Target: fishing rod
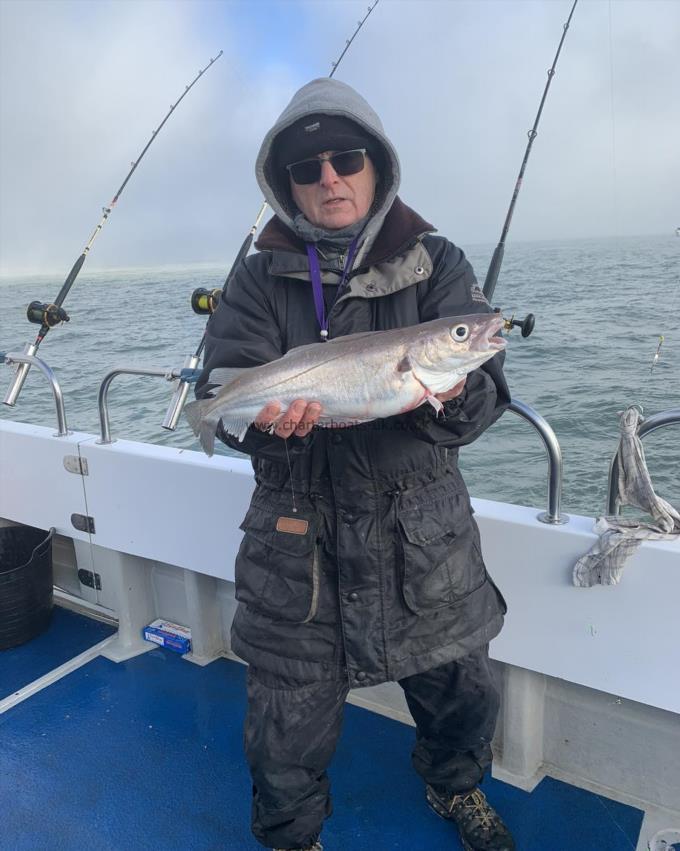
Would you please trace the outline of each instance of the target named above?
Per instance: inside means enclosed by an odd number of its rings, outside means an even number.
[[[179,104],[203,75],[223,54],[222,49],[196,76],[169,110],[160,124],[154,131],[138,157],[131,164],[130,170],[108,206],[102,208],[103,215],[84,248],[71,269],[54,301],[50,303],[43,303],[37,300],[32,301],[27,308],[27,317],[29,322],[40,325],[38,334],[34,342],[25,346],[24,354],[34,356],[50,329],[65,322],[69,322],[70,318],[62,306],[78,275],[95,240],[99,234],[129,181],[149,148]],[[30,368],[29,364],[22,363],[18,366],[13,380],[4,400],[5,405],[14,406],[25,381]]]
[[[532,128],[528,133],[528,142],[498,245],[495,250],[486,276],[483,291],[486,298],[490,301],[493,296],[503,260],[505,243],[514,211],[515,206],[522,183],[526,167],[537,131],[538,126],[550,86],[555,73],[556,65],[578,0],[574,0],[570,13],[566,22],[563,26],[563,32],[551,67],[547,73],[547,79],[536,117]],[[528,336],[533,328],[533,314],[529,315],[524,321],[510,320],[512,324],[522,327],[522,336]]]
[[[346,44],[337,61],[331,63],[332,69],[328,78],[332,78],[336,70],[353,41],[367,19],[380,0],[374,0],[373,4],[368,6],[367,12],[362,19],[357,22],[357,26],[350,39],[346,40]]]
[[[239,250],[222,287],[212,289],[198,288],[191,294],[191,306],[193,311],[200,315],[211,315],[217,308],[220,297],[227,287],[243,259],[247,256],[262,218],[269,204],[264,200],[253,225],[246,236]],[[207,328],[206,324],[202,338],[194,354],[187,357],[184,364],[184,376],[178,380],[176,388],[161,427],[169,430],[175,430],[184,406],[190,385],[195,378],[195,373],[205,346]],[[352,36],[348,39],[338,59],[331,63],[331,71],[328,76],[332,78],[349,48],[367,19],[378,4],[379,0],[375,0],[368,8],[364,17],[358,21]]]

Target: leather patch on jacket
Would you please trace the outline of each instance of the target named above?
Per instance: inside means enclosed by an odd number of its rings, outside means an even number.
[[[309,528],[309,522],[303,519],[284,517],[282,516],[277,519],[276,526],[276,531],[299,535],[306,535]]]

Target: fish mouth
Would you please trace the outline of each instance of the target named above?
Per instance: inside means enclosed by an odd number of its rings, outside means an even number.
[[[484,351],[491,350],[495,352],[505,350],[507,342],[504,338],[495,335],[503,328],[505,321],[502,316],[498,315],[493,317],[486,327],[479,341],[479,348]]]
[[[486,342],[486,348],[490,350],[497,351],[501,351],[506,348],[507,342],[505,339],[498,337],[491,337]]]

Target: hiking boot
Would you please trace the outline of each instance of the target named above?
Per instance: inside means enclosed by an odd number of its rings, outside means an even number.
[[[306,846],[303,848],[293,849],[288,850],[290,851],[323,851],[323,847],[318,839],[311,845]],[[286,851],[286,849],[273,849],[273,851]]]
[[[515,843],[509,831],[496,811],[489,805],[484,794],[477,787],[466,793],[451,793],[440,787],[434,787],[427,785],[426,795],[429,806],[441,817],[456,823],[465,851],[515,851]]]

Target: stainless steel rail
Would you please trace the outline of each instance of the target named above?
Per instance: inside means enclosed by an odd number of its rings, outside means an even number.
[[[19,362],[12,381],[2,403],[13,408],[27,376],[30,368],[30,363],[21,361],[23,362]],[[26,343],[21,354],[27,356],[34,356],[38,349],[36,344]]]
[[[99,388],[98,400],[101,434],[98,444],[109,444],[113,442],[110,431],[108,407],[108,390],[114,378],[119,375],[126,374],[131,375],[154,376],[162,377],[171,382],[180,377],[181,370],[177,369],[149,368],[119,367],[109,372],[104,378]]]
[[[640,439],[651,432],[668,425],[680,424],[680,408],[674,408],[654,415],[646,419],[642,420],[638,426],[637,433]],[[618,449],[611,460],[608,483],[607,515],[616,515],[620,513],[620,506],[616,498],[616,483],[618,476]]]
[[[563,467],[561,448],[554,431],[544,418],[529,406],[517,400],[512,400],[508,410],[512,411],[526,420],[534,427],[541,437],[548,455],[548,510],[537,515],[537,519],[545,524],[562,525],[569,521],[569,516],[560,513],[562,489]]]
[[[185,380],[179,379],[165,417],[162,423],[162,428],[173,431],[175,430],[184,407],[190,386],[189,382]],[[193,370],[197,368],[200,360],[200,356],[190,355],[185,359],[184,368]]]
[[[53,371],[42,359],[27,353],[14,353],[10,352],[4,354],[4,362],[9,365],[17,364],[18,368],[12,381],[16,381],[16,376],[21,374],[24,369],[24,378],[30,366],[37,366],[47,378],[50,383],[56,404],[58,425],[58,431],[55,436],[59,437],[68,435],[63,396],[59,383]]]

